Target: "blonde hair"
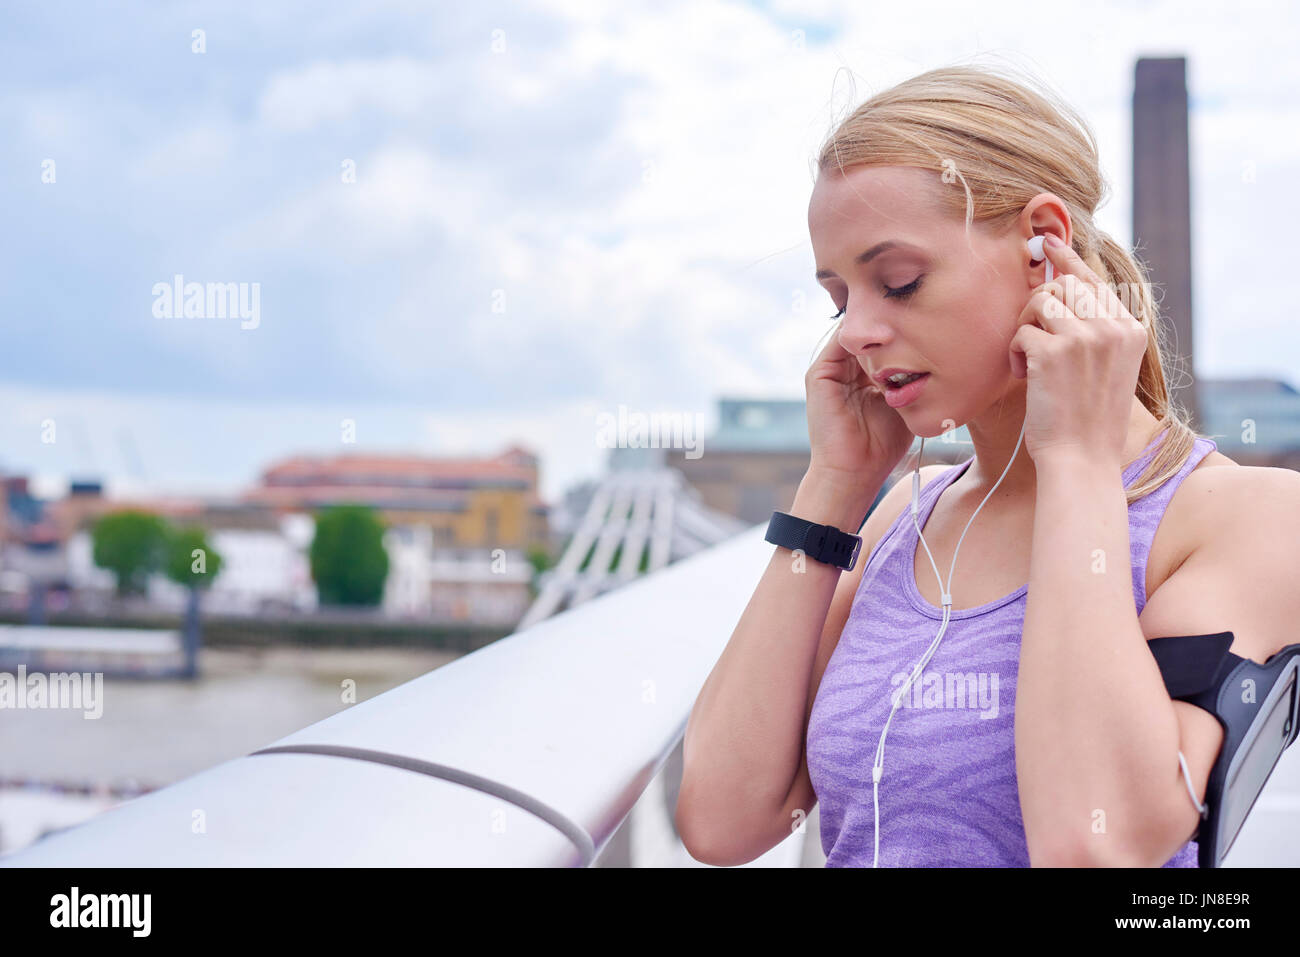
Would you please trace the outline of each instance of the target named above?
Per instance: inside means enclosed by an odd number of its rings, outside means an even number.
[[[1092,217],[1108,196],[1109,186],[1103,178],[1094,134],[1083,117],[1041,83],[983,65],[958,65],[929,70],[872,96],[836,126],[819,151],[816,172],[871,166],[903,166],[933,169],[943,184],[961,183],[962,191],[942,190],[941,202],[964,217],[967,231],[975,221],[995,229],[1011,225],[1034,195],[1051,191],[1066,204],[1071,218],[1073,248],[1092,269],[1115,288],[1128,311],[1148,328],[1148,341],[1134,393],[1160,424],[1155,435],[1165,435],[1147,466],[1126,491],[1129,504],[1159,487],[1184,465],[1196,439],[1185,410],[1172,401],[1166,379],[1167,342],[1145,268],[1133,254],[1096,226]]]

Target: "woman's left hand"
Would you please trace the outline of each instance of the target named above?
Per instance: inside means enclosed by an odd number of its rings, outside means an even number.
[[[1043,250],[1056,271],[1053,279],[1036,288],[1019,318],[1021,324],[1010,344],[1011,369],[1017,378],[1027,378],[1025,446],[1037,465],[1055,455],[1079,455],[1090,461],[1110,461],[1121,468],[1137,379],[1148,344],[1148,330],[1127,310],[1111,288],[1067,244],[1052,245],[1050,236]]]

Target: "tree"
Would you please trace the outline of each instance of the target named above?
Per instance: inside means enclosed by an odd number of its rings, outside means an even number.
[[[115,575],[118,596],[144,593],[149,574],[159,569],[164,562],[167,543],[167,524],[161,517],[149,513],[127,510],[106,515],[97,522],[92,530],[93,558],[96,565],[110,571]]]
[[[170,530],[167,536],[164,571],[168,578],[178,584],[188,587],[202,587],[210,585],[219,573],[223,562],[222,556],[210,547],[206,539],[206,534],[203,528],[188,526]]]
[[[540,576],[552,566],[552,557],[547,549],[539,545],[533,545],[527,549],[527,557],[534,570],[529,582],[529,593],[531,598],[536,598],[539,593],[538,583]]]
[[[383,543],[383,526],[369,507],[357,505],[344,505],[325,509],[317,517],[314,537],[310,549],[311,572],[322,604],[345,605],[377,605],[381,602],[389,564],[388,555]]]
[[[200,607],[200,590],[210,584],[220,572],[223,558],[207,544],[205,531],[198,527],[190,526],[168,530],[163,570],[169,579],[187,588],[189,593],[184,621],[182,638],[185,660],[180,676],[187,678],[198,678],[198,654],[201,642]]]
[[[535,576],[549,569],[553,564],[550,552],[545,548],[539,545],[533,545],[527,549],[527,557],[534,570]]]

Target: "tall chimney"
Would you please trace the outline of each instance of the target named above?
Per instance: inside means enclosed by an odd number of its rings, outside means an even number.
[[[1167,357],[1171,399],[1185,409],[1194,430],[1201,431],[1202,418],[1195,381],[1190,236],[1190,190],[1188,100],[1186,84],[1186,58],[1138,58],[1133,101],[1133,238],[1137,254],[1147,267],[1164,325],[1173,332],[1168,338],[1176,355]]]

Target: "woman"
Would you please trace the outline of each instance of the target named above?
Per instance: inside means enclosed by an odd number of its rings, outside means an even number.
[[[676,826],[693,857],[719,866],[747,862],[784,839],[818,801],[827,866],[1197,866],[1198,810],[1223,734],[1213,715],[1168,696],[1146,639],[1233,631],[1233,653],[1262,661],[1293,639],[1300,592],[1287,581],[1300,556],[1300,476],[1290,470],[1240,467],[1194,433],[1169,397],[1157,314],[1143,269],[1092,220],[1106,192],[1091,131],[1073,110],[1017,80],[980,67],[932,70],[872,97],[839,125],[821,151],[808,219],[818,278],[838,310],[839,327],[805,377],[812,458],[789,514],[853,533],[913,442],[967,425],[974,454],[959,464],[924,467],[915,518],[910,475],[893,485],[862,527],[860,559],[849,573],[778,546],[723,654],[702,689],[688,722]],[[924,375],[902,388],[885,380],[892,370]],[[1032,255],[1030,240],[1045,239],[1045,261]]]

